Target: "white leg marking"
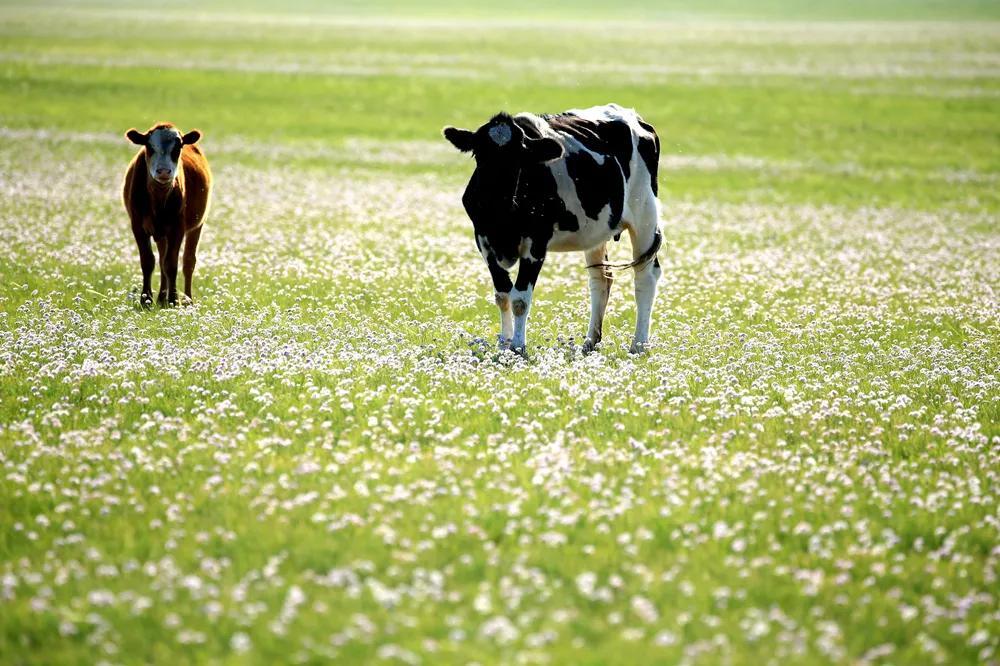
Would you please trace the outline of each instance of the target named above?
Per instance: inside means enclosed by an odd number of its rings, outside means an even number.
[[[510,292],[511,308],[513,315],[513,335],[510,348],[523,353],[526,348],[526,324],[531,304],[533,287],[530,284],[527,289],[522,291],[514,289]]]
[[[499,336],[499,348],[506,349],[510,347],[512,336],[513,338],[514,327],[511,309],[511,304],[510,293],[502,292],[495,292],[496,303],[500,312],[500,322],[501,328]]]

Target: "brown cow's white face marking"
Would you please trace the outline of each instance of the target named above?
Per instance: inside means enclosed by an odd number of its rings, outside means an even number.
[[[172,182],[176,176],[183,144],[182,135],[175,127],[157,129],[150,133],[146,147],[146,158],[150,177],[158,182],[165,184]]]

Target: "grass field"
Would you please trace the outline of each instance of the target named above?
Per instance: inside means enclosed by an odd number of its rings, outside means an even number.
[[[65,2],[0,6],[0,663],[184,663],[919,664],[999,663],[1000,655],[1000,5],[994,2],[851,2],[825,7],[803,0],[625,3],[492,3],[381,1],[371,4],[192,2]],[[630,275],[617,280],[600,353],[579,355],[588,312],[586,273],[579,255],[551,256],[534,295],[527,360],[494,350],[498,325],[490,283],[459,201],[472,164],[439,137],[442,125],[477,126],[499,109],[553,111],[613,101],[637,108],[662,135],[663,277],[653,319],[653,351],[640,358],[627,353],[634,313]],[[122,134],[162,119],[198,129],[217,178],[214,204],[202,240],[193,307],[142,312],[136,307],[141,274],[118,188],[132,149]],[[623,240],[612,259],[630,256]]]

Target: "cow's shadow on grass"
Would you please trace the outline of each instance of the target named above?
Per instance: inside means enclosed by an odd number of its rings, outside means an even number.
[[[543,359],[548,359],[554,356],[567,363],[579,361],[591,356],[608,360],[619,357],[616,347],[600,342],[597,347],[590,351],[584,351],[581,342],[573,338],[558,337],[554,340],[541,339],[539,343],[523,351],[500,347],[498,338],[473,337],[466,342],[473,357],[480,362],[490,362],[510,368],[535,366]],[[635,360],[646,356],[652,348],[651,344],[642,354],[628,353],[627,358]]]

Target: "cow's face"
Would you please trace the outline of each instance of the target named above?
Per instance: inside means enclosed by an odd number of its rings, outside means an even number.
[[[561,144],[552,138],[528,138],[508,114],[501,113],[475,131],[446,126],[443,131],[445,138],[461,151],[473,153],[477,166],[486,180],[501,189],[505,189],[521,168],[562,157],[563,152]]]
[[[194,130],[182,135],[179,130],[171,125],[156,125],[144,134],[134,129],[128,130],[126,137],[134,143],[145,147],[145,154],[149,177],[162,184],[170,184],[176,177],[183,145],[196,143],[201,137],[200,131]]]

